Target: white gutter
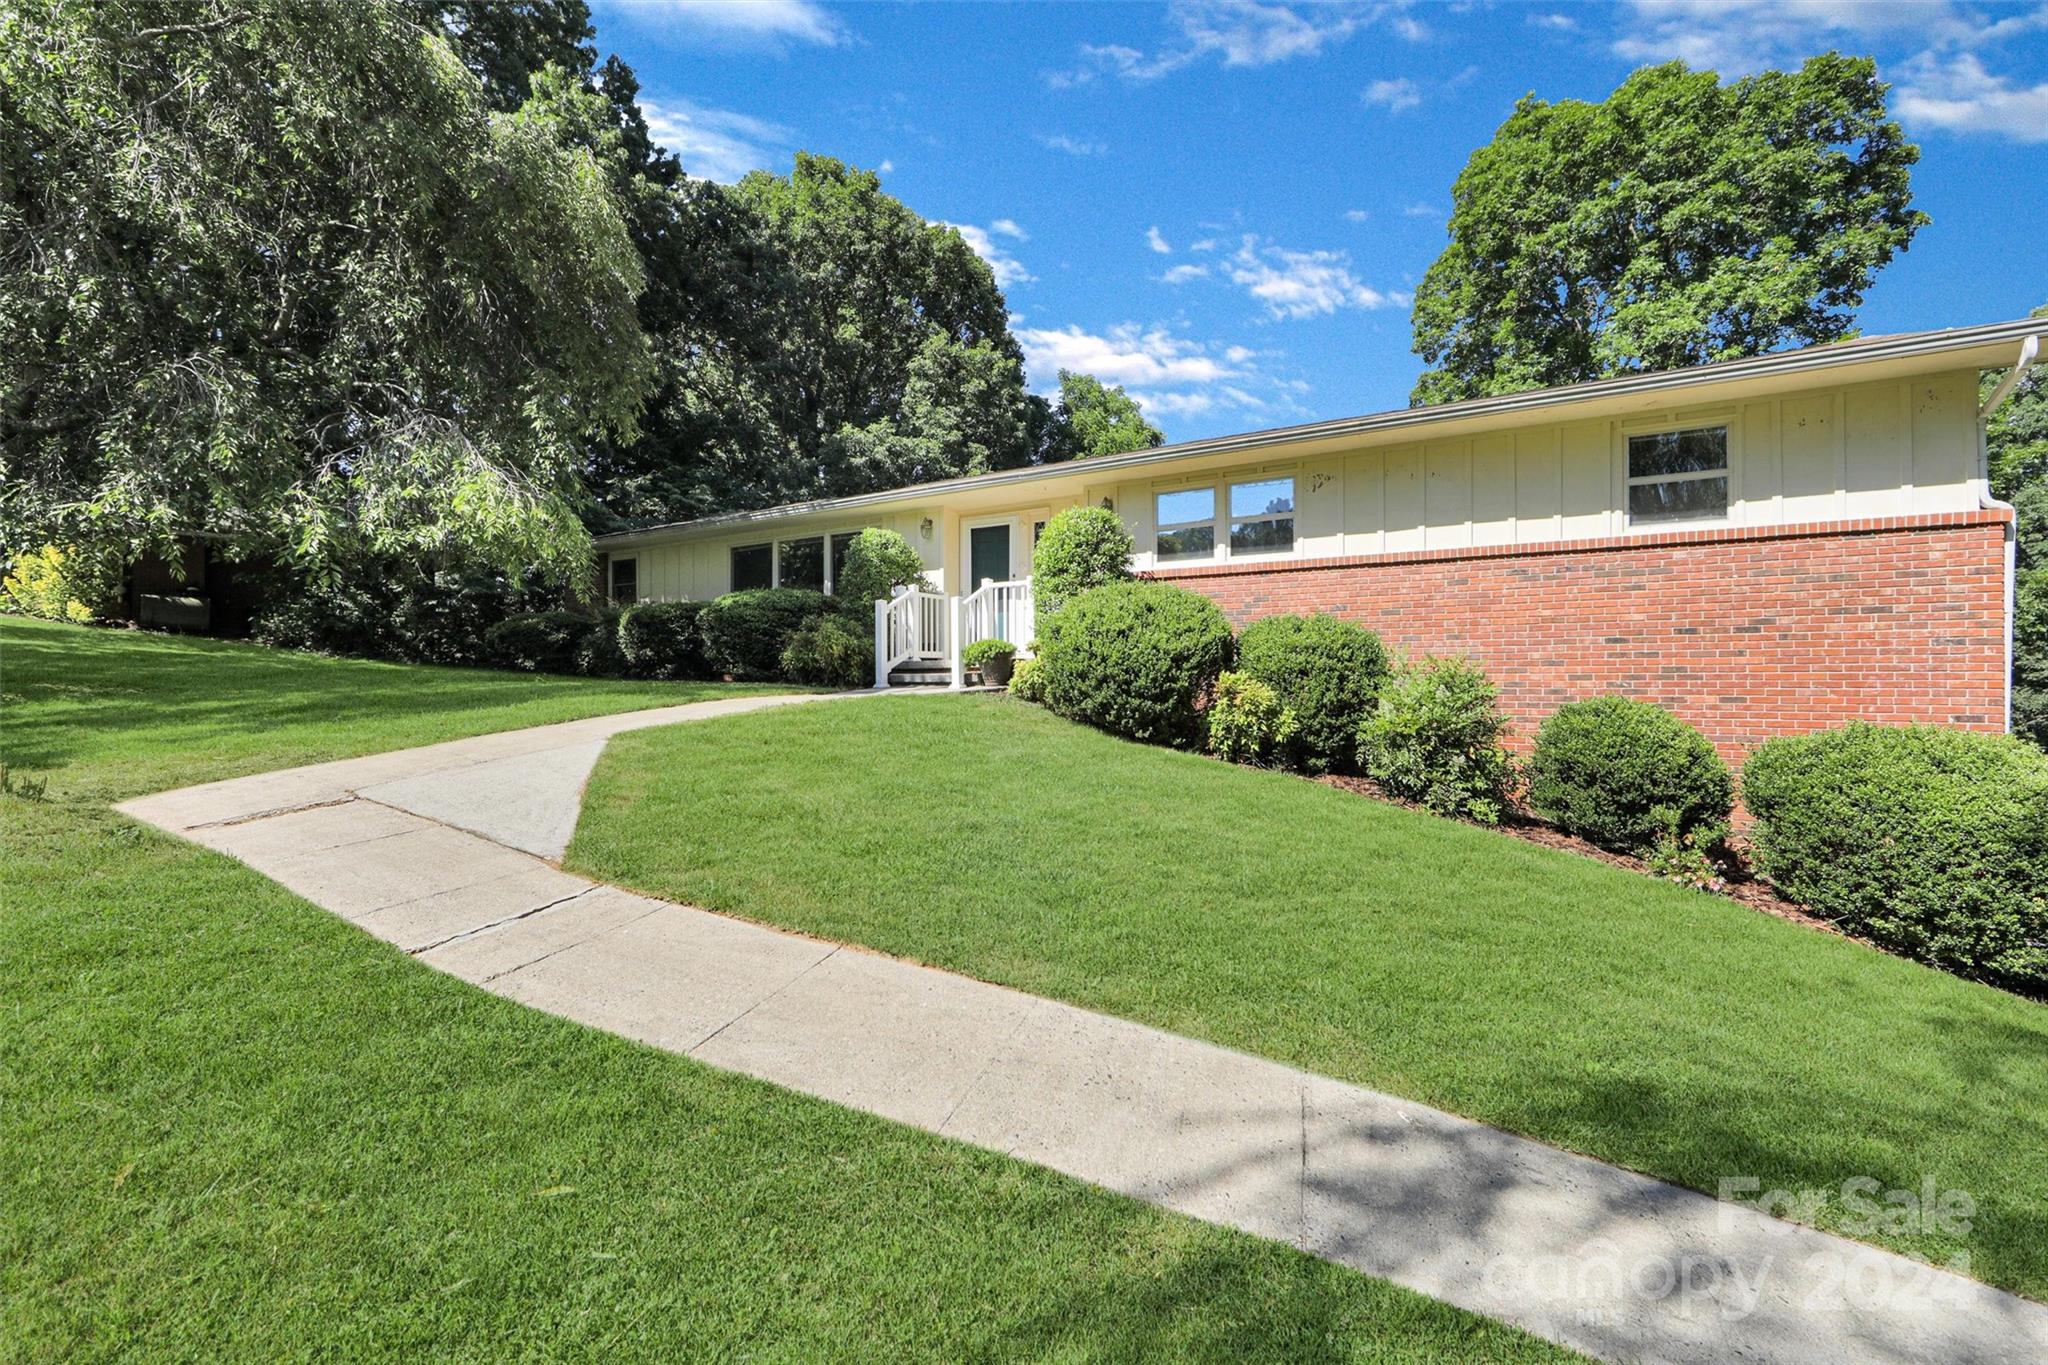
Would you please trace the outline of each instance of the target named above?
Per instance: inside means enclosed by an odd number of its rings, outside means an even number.
[[[2012,693],[2011,678],[2015,660],[2017,541],[2016,509],[2009,503],[1991,496],[1988,463],[1988,422],[2040,358],[2041,336],[2037,333],[2024,337],[2016,361],[1980,407],[1978,428],[1980,469],[1979,488],[1980,509],[2005,511],[2010,517],[2005,528],[2004,621],[2004,658],[2005,674],[2003,727],[2009,734],[2012,724]]]

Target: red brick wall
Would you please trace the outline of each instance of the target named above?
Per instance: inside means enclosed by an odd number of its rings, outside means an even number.
[[[1612,692],[1657,702],[1700,728],[1735,763],[1765,738],[1862,719],[1884,722],[1934,722],[1976,729],[2002,729],[2007,681],[2004,636],[2004,512],[1977,512],[1740,531],[1681,532],[1648,537],[1161,570],[1151,575],[1212,596],[1238,625],[1275,613],[1326,611],[1367,626],[1406,652],[1465,653],[1495,677],[1524,749],[1537,723],[1564,702]]]

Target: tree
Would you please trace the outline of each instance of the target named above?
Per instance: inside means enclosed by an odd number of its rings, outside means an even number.
[[[1676,62],[1637,70],[1602,104],[1524,98],[1488,145],[1475,152],[1454,184],[1449,245],[1423,279],[1413,310],[1414,348],[1429,365],[1412,394],[1417,405],[1500,394],[1630,372],[1670,369],[1852,335],[1854,313],[1874,275],[1929,219],[1910,207],[1909,173],[1919,151],[1886,116],[1885,91],[1870,60],[1830,54],[1811,59],[1796,73],[1768,71],[1728,84]]]
[[[2017,512],[2013,690],[2013,731],[2048,750],[2048,379],[2038,367],[2018,383],[2003,405],[1986,424],[1986,448],[1993,496],[2012,502]],[[1980,384],[1983,397],[2006,375],[2004,370],[1984,374]],[[2048,318],[2048,304],[2034,310],[2032,316]]]
[[[490,112],[479,85],[443,42],[391,3],[331,5],[318,0],[207,0],[170,14],[146,0],[31,0],[0,15],[0,541],[143,549],[197,530],[221,536],[231,556],[271,555],[316,569],[362,554],[425,553],[505,565],[580,570],[589,544],[577,514],[584,446],[600,432],[630,436],[650,371],[634,308],[643,273],[602,170],[587,151],[564,147],[544,117]]]
[[[403,0],[422,26],[443,32],[461,63],[479,80],[489,106],[508,113],[526,102],[532,75],[551,65],[581,77],[590,72],[596,59],[590,9],[585,0]]]
[[[1145,419],[1137,402],[1120,386],[1107,386],[1094,376],[1062,369],[1059,373],[1060,395],[1057,406],[1051,410],[1042,458],[1051,461],[1119,454],[1156,447],[1165,441],[1164,433]]]

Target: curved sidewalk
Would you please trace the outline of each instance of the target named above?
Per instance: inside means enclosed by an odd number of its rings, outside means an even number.
[[[1186,1214],[1267,1236],[1611,1360],[2028,1362],[2048,1359],[2048,1308],[1912,1261],[1363,1088],[982,982],[592,883],[554,867],[573,832],[583,786],[607,739],[624,731],[842,696],[742,697],[583,720],[192,787],[123,803],[122,812],[232,856],[432,965],[504,996],[703,1061],[1031,1161]]]

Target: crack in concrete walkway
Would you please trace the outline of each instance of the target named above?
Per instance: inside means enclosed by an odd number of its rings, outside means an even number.
[[[572,835],[583,785],[605,741],[623,731],[830,698],[742,697],[584,720],[198,786],[123,803],[126,814],[225,853],[437,967],[511,999],[726,1068],[1020,1158],[1189,1215],[1267,1236],[1610,1360],[2031,1362],[2048,1359],[2048,1308],[1944,1271],[1361,1087],[998,986],[596,884],[553,867]]]

